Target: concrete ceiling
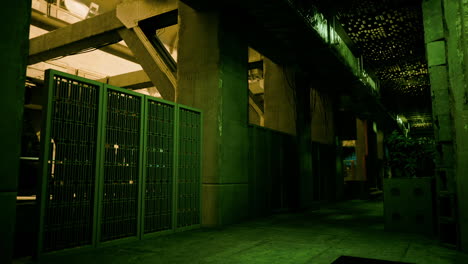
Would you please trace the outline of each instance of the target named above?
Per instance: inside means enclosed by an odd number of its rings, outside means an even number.
[[[344,30],[353,42],[357,51],[362,54],[365,66],[373,71],[380,81],[382,101],[387,108],[395,114],[404,115],[409,122],[420,128],[426,128],[432,124],[430,87],[424,42],[424,31],[422,19],[421,0],[358,0],[334,1],[332,6],[329,1],[317,0],[308,2],[319,5],[332,15],[336,16],[341,23]],[[425,127],[420,123],[427,123]]]

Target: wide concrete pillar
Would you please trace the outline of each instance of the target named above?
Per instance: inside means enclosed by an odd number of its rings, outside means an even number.
[[[468,252],[468,162],[468,102],[468,0],[425,0],[422,5],[426,48],[433,103],[433,117],[435,125],[435,137],[438,151],[437,168],[437,198],[439,202],[439,234],[444,242],[457,243],[463,251]]]
[[[275,130],[291,134],[296,134],[295,115],[295,107],[293,86],[292,88],[288,83],[282,66],[276,64],[267,58],[264,58],[264,126]]]
[[[236,20],[218,12],[199,12],[180,2],[179,11],[178,80],[177,102],[194,107],[202,109],[204,114],[203,159],[202,225],[207,226],[216,226],[236,222],[247,217],[248,211],[248,132],[247,128],[248,120],[248,56],[248,47],[242,36],[242,29],[238,29],[238,24],[234,25]]]
[[[1,24],[2,41],[0,43],[2,69],[0,73],[2,84],[0,101],[0,112],[2,116],[2,126],[0,130],[0,145],[2,149],[0,153],[0,258],[0,263],[12,263],[13,245],[16,210],[17,183],[19,171],[20,143],[22,131],[23,107],[26,68],[29,49],[29,28],[31,9],[31,1],[11,1],[2,4],[0,15],[5,22]]]

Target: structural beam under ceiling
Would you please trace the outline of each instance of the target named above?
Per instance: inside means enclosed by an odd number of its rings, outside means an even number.
[[[112,76],[98,80],[100,82],[106,83],[115,86],[130,89],[138,89],[147,88],[153,86],[152,82],[146,73],[142,70],[136,71],[113,76]]]
[[[122,40],[116,30],[124,27],[121,21],[117,18],[114,10],[70,25],[50,32],[32,39],[30,39],[30,49],[28,61],[29,65],[66,55],[73,54],[92,47],[99,47],[110,43],[114,43]]]
[[[170,101],[174,101],[176,97],[176,75],[166,64],[160,53],[155,48],[143,32],[140,27],[137,26],[131,29],[124,28],[118,31],[120,35],[132,51],[142,67],[158,90],[163,98]]]
[[[83,50],[94,47],[99,48],[124,39],[132,52],[145,71],[164,99],[174,101],[176,89],[176,70],[170,68],[164,60],[163,56],[168,54],[161,54],[139,26],[139,22],[149,18],[162,17],[177,17],[177,1],[171,0],[167,1],[139,0],[120,4],[115,10],[66,26],[37,37],[30,40],[30,48],[29,65],[50,59],[77,53]],[[53,27],[63,26],[56,20],[44,21],[44,18],[36,15],[34,21],[39,25]],[[158,25],[162,27],[166,26],[167,20],[163,23],[156,23],[155,30]],[[175,24],[178,19],[172,19]],[[121,50],[126,51],[126,47]]]
[[[151,80],[145,72],[145,71],[141,70],[108,77],[98,80],[100,82],[106,83],[114,86],[121,87],[129,89],[137,89],[148,88],[154,85]],[[263,117],[264,114],[262,109],[259,106],[257,102],[253,98],[253,94],[251,90],[249,93],[249,103],[260,117],[260,125],[264,126],[263,125],[264,120]]]

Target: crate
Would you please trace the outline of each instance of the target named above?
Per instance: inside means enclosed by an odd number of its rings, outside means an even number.
[[[411,232],[427,234],[434,234],[434,219],[433,208],[434,204],[433,193],[433,178],[393,178],[391,179],[384,179],[384,204],[385,226],[386,230]]]

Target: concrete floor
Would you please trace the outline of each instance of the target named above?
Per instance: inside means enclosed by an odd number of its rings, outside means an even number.
[[[437,241],[420,235],[385,232],[383,228],[383,206],[381,202],[350,201],[327,206],[319,211],[290,214],[280,214],[218,229],[202,229],[109,246],[93,249],[72,250],[49,254],[42,259],[41,263],[53,264],[58,263],[76,264],[107,263],[255,263],[300,263],[329,264],[342,255],[425,264],[468,263],[468,255],[440,246]],[[15,263],[29,263],[29,260],[19,260]]]

